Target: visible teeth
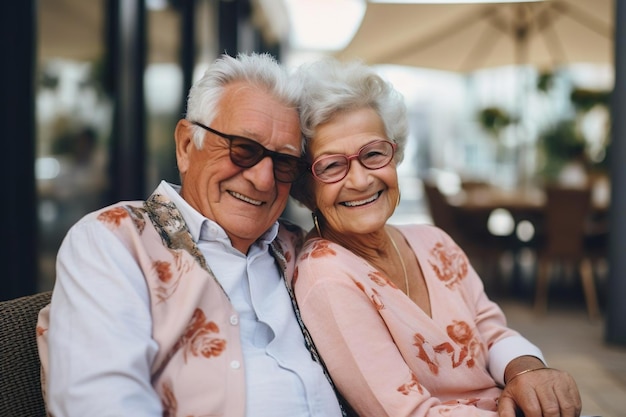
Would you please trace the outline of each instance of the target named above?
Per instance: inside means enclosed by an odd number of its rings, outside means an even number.
[[[371,202],[376,200],[379,196],[379,194],[378,193],[367,199],[355,201],[345,202],[343,203],[345,206],[352,207],[363,205]]]
[[[251,204],[258,206],[262,205],[263,203],[262,201],[254,200],[239,193],[231,191],[232,192],[229,192],[232,196],[236,198]]]

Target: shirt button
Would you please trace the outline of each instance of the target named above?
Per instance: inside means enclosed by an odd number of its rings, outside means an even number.
[[[236,315],[231,315],[230,317],[230,321],[231,325],[237,325],[238,323],[238,316]]]
[[[239,361],[235,360],[233,360],[232,362],[231,360],[230,367],[233,369],[239,369],[240,367],[241,366]]]

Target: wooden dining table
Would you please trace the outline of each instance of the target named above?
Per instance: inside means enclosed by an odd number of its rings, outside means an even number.
[[[454,211],[458,222],[464,226],[471,235],[475,230],[482,231],[489,228],[489,218],[495,213],[510,217],[509,223],[510,227],[503,231],[489,230],[490,233],[500,236],[510,235],[514,242],[514,246],[533,247],[540,237],[544,224],[544,216],[547,200],[545,188],[535,185],[531,185],[514,188],[503,188],[491,185],[484,186],[468,188],[446,197],[448,203]],[[607,182],[596,183],[592,189],[592,210],[589,217],[589,228],[596,230],[608,229],[608,211],[610,204],[609,198],[610,194]],[[526,236],[520,236],[520,227],[531,230]]]
[[[540,187],[523,187],[512,189],[507,189],[494,186],[484,186],[461,191],[455,194],[447,196],[448,202],[454,207],[465,212],[476,212],[491,211],[500,208],[508,210],[514,217],[528,215],[533,215],[541,212],[545,206],[546,200],[545,192]]]
[[[457,193],[447,196],[448,203],[462,213],[469,213],[490,212],[497,209],[504,209],[510,212],[516,221],[541,217],[547,201],[545,190],[541,186],[532,185],[513,188],[503,188],[486,184],[485,186],[462,190]],[[608,210],[610,203],[610,195],[607,183],[595,183],[592,189],[592,208],[595,214],[605,214]]]
[[[524,288],[519,255],[530,249],[533,253],[540,248],[543,243],[545,226],[545,214],[547,203],[547,194],[544,188],[537,186],[527,186],[511,189],[488,185],[460,190],[454,194],[446,196],[446,200],[453,210],[458,223],[469,236],[468,241],[477,239],[490,240],[485,238],[489,234],[496,234],[501,240],[495,243],[512,254],[514,262],[510,280],[510,291],[524,292]],[[609,198],[610,194],[608,184],[601,184],[602,188],[592,189],[592,208],[589,218],[589,230],[594,229],[598,236],[607,236],[609,228],[608,220]],[[505,233],[499,234],[493,230],[489,230],[489,218],[498,210],[507,212],[510,216],[509,228]],[[520,232],[524,227],[532,231],[524,237]]]

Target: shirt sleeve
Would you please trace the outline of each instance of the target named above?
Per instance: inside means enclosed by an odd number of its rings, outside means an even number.
[[[506,367],[513,359],[522,356],[534,356],[541,360],[545,364],[546,362],[540,349],[525,338],[521,336],[511,336],[497,342],[490,348],[489,355],[489,369],[491,374],[498,384],[504,387],[504,375]]]
[[[129,251],[110,230],[94,218],[80,221],[69,231],[58,253],[56,280],[51,303],[48,336],[49,369],[47,373],[47,407],[52,416],[102,416],[107,415],[162,416],[161,401],[151,385],[151,365],[159,348],[152,337],[149,296],[143,274]]]

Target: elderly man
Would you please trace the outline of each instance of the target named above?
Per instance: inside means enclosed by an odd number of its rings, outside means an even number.
[[[44,393],[49,413],[54,416],[219,416],[252,417],[339,416],[343,413],[329,380],[307,347],[285,278],[290,276],[302,236],[298,228],[277,220],[287,204],[291,184],[304,170],[298,108],[300,88],[271,57],[262,53],[219,58],[190,90],[186,119],[179,121],[175,131],[176,153],[182,186],[162,182],[146,201],[121,202],[83,217],[68,233],[58,253],[57,276],[51,304],[41,311],[38,327],[38,340],[43,367]]]

